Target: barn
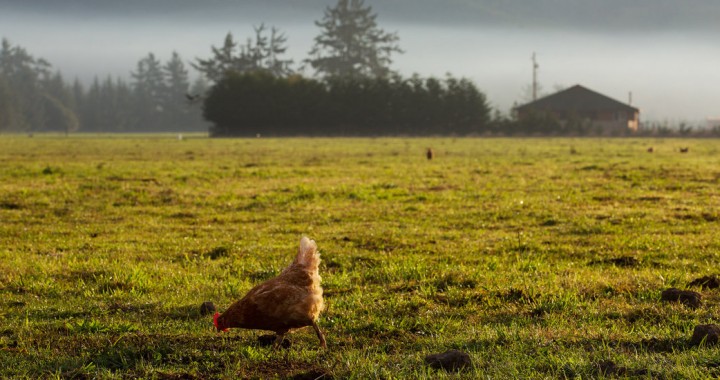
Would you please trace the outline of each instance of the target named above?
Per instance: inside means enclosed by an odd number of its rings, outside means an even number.
[[[639,121],[639,109],[606,96],[579,85],[577,85],[514,108],[519,121],[539,115],[554,117],[561,125],[571,122],[579,121],[590,125],[602,135],[621,135],[637,132]]]

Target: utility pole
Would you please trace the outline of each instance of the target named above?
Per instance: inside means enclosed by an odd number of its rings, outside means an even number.
[[[537,100],[537,71],[539,67],[539,66],[536,60],[536,54],[534,51],[532,55],[533,71],[532,93],[532,99],[533,101]]]

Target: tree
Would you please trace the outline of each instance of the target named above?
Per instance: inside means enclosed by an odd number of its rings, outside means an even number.
[[[220,82],[227,72],[232,71],[233,69],[237,44],[234,40],[232,33],[228,32],[226,36],[222,47],[210,46],[214,57],[207,59],[202,59],[198,58],[196,63],[192,64],[194,68],[202,73],[210,80],[216,83]]]
[[[4,78],[2,86],[9,97],[0,108],[6,108],[7,115],[2,122],[4,129],[38,131],[63,131],[67,133],[76,130],[79,125],[75,111],[73,95],[70,89],[65,83],[60,73],[51,74],[51,65],[43,59],[36,59],[23,48],[11,45],[7,40],[3,38],[0,50],[0,75]]]
[[[270,40],[266,40],[268,44],[260,51],[263,53],[262,57],[263,63],[261,68],[267,70],[272,74],[279,77],[286,77],[293,74],[294,72],[291,68],[293,60],[280,58],[281,55],[286,53],[287,49],[287,37],[277,29],[274,26],[271,30]],[[262,24],[260,29],[256,28],[256,41],[259,40],[264,28]]]
[[[190,86],[190,82],[188,72],[180,56],[177,52],[173,52],[171,58],[163,67],[166,83],[165,88],[166,92],[164,100],[164,115],[165,113],[164,127],[170,129],[175,129],[184,130],[190,121],[188,117],[190,112],[186,99]]]
[[[339,0],[335,7],[326,8],[323,19],[314,23],[321,29],[321,34],[315,38],[315,44],[309,54],[311,58],[306,60],[319,75],[325,77],[372,77],[381,78],[390,76],[392,72],[389,67],[392,62],[391,53],[403,53],[397,44],[399,38],[397,33],[388,33],[377,26],[377,14],[373,13],[371,7],[365,5],[363,0]]]
[[[210,129],[211,136],[249,136],[257,134],[286,136],[293,135],[322,135],[331,136],[342,135],[365,136],[396,135],[471,135],[485,133],[489,127],[489,109],[484,95],[468,79],[457,79],[450,76],[444,81],[434,78],[423,79],[417,76],[405,81],[399,75],[387,78],[353,77],[332,77],[325,80],[307,79],[297,75],[284,78],[276,77],[265,71],[247,73],[229,73],[209,91],[204,103],[204,117],[213,124]]]
[[[287,37],[273,26],[269,38],[265,35],[267,28],[262,24],[254,28],[255,34],[254,39],[248,38],[245,45],[238,45],[231,33],[227,33],[222,47],[211,46],[213,57],[208,59],[198,59],[192,66],[203,74],[210,80],[216,83],[220,82],[229,72],[242,73],[261,71],[266,71],[277,77],[285,77],[294,73],[291,68],[292,60],[282,59],[281,56],[287,52]]]
[[[146,57],[138,61],[135,72],[131,73],[133,80],[133,87],[136,103],[134,109],[138,112],[139,124],[135,126],[135,130],[150,130],[157,126],[161,115],[164,111],[165,96],[167,92],[166,87],[164,74],[161,62],[157,59],[153,53],[149,53]]]
[[[2,74],[0,72],[0,131],[4,130],[9,129],[12,124],[15,117],[15,107],[13,103],[13,99],[10,87]]]
[[[18,46],[12,46],[7,39],[2,39],[0,50],[0,74],[4,75],[6,84],[13,96],[13,102],[16,112],[9,129],[22,130],[42,129],[45,127],[44,94],[41,81],[49,77],[50,71],[50,64],[42,59],[35,59],[24,49]]]
[[[45,124],[42,129],[47,130],[62,131],[66,134],[76,131],[79,127],[79,121],[75,111],[73,94],[71,89],[66,84],[60,72],[56,72],[53,76],[49,77],[42,82],[43,92],[42,90],[43,107],[45,114],[44,118]]]

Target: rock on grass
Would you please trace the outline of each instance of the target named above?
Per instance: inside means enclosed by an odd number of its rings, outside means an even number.
[[[720,326],[713,324],[709,324],[705,325],[699,325],[695,327],[693,334],[690,340],[690,344],[694,346],[698,346],[702,344],[709,345],[716,345],[720,337]]]
[[[432,354],[425,357],[425,362],[432,368],[445,370],[455,372],[471,368],[472,364],[470,357],[468,354],[458,350],[449,350],[445,352],[437,354]]]
[[[212,314],[216,312],[216,308],[213,302],[208,301],[201,303],[200,310],[200,315],[204,316]]]
[[[701,306],[701,295],[695,291],[680,290],[676,288],[671,288],[664,290],[661,294],[661,300],[671,302],[680,302],[690,307],[695,308]]]

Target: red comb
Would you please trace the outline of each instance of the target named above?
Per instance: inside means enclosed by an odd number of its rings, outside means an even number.
[[[218,319],[220,315],[218,312],[216,312],[213,317],[213,321],[214,325],[218,331],[228,332],[228,328],[220,329]]]

